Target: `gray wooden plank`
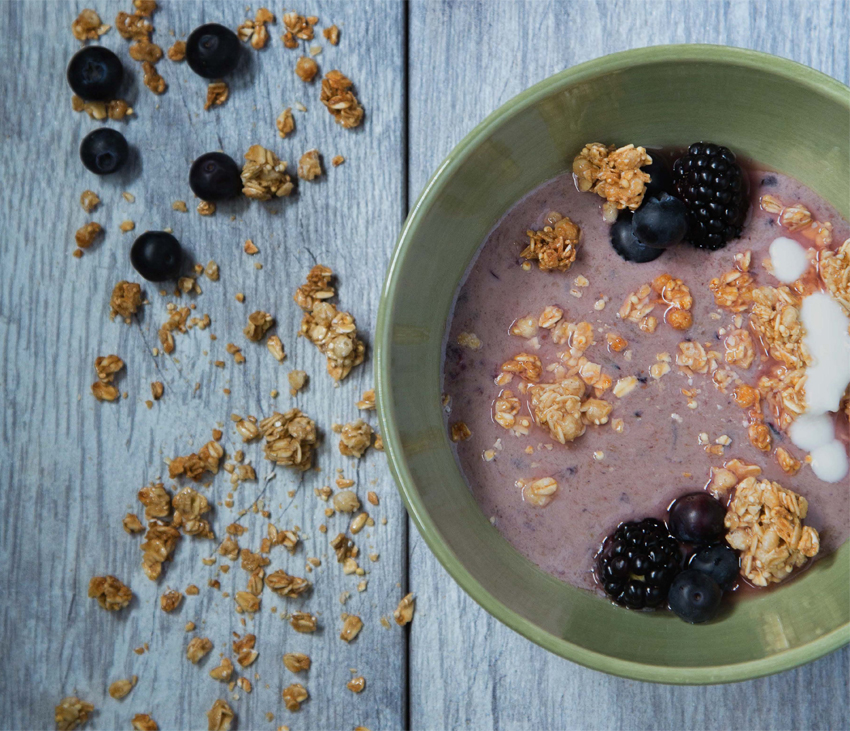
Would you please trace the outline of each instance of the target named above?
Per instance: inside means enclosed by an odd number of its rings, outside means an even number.
[[[850,76],[848,53],[850,5],[844,0],[721,1],[707,0],[575,0],[560,2],[418,2],[411,4],[410,31],[410,117],[410,194],[413,201],[430,174],[463,135],[495,108],[532,84],[568,66],[615,51],[662,43],[705,42],[755,48],[797,60],[846,82]],[[410,716],[412,729],[470,728],[475,729],[846,729],[850,654],[846,648],[808,666],[773,677],[735,685],[692,688],[653,685],[619,679],[579,667],[545,652],[492,619],[455,585],[413,528],[410,539],[410,582],[418,597],[417,614],[412,626],[410,650]]]
[[[0,642],[5,660],[0,680],[0,728],[52,728],[54,706],[64,695],[77,694],[98,708],[88,728],[128,728],[133,713],[150,713],[162,728],[207,728],[204,713],[218,697],[230,699],[241,728],[400,728],[405,719],[405,637],[397,626],[385,631],[378,620],[396,606],[405,578],[406,519],[382,454],[372,451],[360,463],[340,456],[330,425],[358,417],[354,403],[373,382],[369,360],[335,389],[316,348],[295,336],[301,315],[291,294],[317,260],[338,271],[341,306],[352,311],[367,341],[374,327],[382,275],[404,214],[403,15],[401,4],[312,0],[298,9],[342,28],[341,44],[334,49],[318,34],[321,70],[340,69],[354,80],[368,116],[362,130],[342,130],[319,103],[318,81],[306,87],[292,72],[299,53],[282,47],[281,4],[269,6],[278,15],[267,50],[250,50],[224,107],[203,112],[206,85],[183,64],[159,63],[170,90],[158,99],[141,85],[141,72],[114,28],[102,41],[121,55],[135,80],[126,93],[137,113],[128,123],[107,123],[124,131],[142,161],[114,179],[98,179],[84,171],[76,155],[79,140],[98,123],[72,112],[63,69],[77,46],[69,25],[84,4],[33,1],[0,3],[0,135],[0,241],[0,381],[4,408],[0,420],[0,597]],[[295,556],[274,548],[271,565],[303,576],[307,556],[321,557],[312,597],[292,603],[319,614],[322,631],[314,636],[297,634],[269,608],[290,606],[265,590],[262,611],[243,627],[230,599],[207,587],[208,578],[219,578],[222,592],[243,589],[247,575],[236,566],[228,575],[201,564],[216,544],[185,537],[161,582],[153,583],[141,573],[139,538],[125,535],[120,522],[127,510],[141,513],[134,494],[148,481],[167,472],[163,458],[196,451],[222,423],[228,453],[242,447],[229,422],[230,413],[265,415],[297,404],[315,418],[326,435],[317,459],[322,471],[299,478],[282,468],[266,487],[261,479],[271,471],[257,443],[244,446],[262,481],[240,486],[232,510],[221,504],[230,488],[223,471],[209,488],[216,536],[261,494],[278,527],[300,526],[307,538]],[[137,230],[170,226],[198,262],[218,261],[221,281],[200,280],[204,294],[182,298],[211,316],[212,328],[178,336],[174,358],[150,355],[170,300],[147,284],[149,304],[133,326],[108,321],[110,289],[121,279],[137,280],[126,255],[134,234],[121,235],[119,222],[135,220]],[[299,196],[274,202],[223,204],[212,219],[197,215],[187,182],[189,163],[200,152],[222,148],[238,159],[253,142],[275,150],[294,167],[303,152],[315,146],[323,152],[327,175],[316,183],[301,182]],[[356,576],[344,576],[327,542],[349,522],[341,515],[326,519],[312,488],[333,482],[338,467],[355,480],[362,502],[370,489],[381,497],[379,507],[366,506],[378,524],[358,535],[369,590],[358,594]],[[221,21],[233,29],[248,15],[240,2],[164,0],[154,19],[155,41],[166,47],[204,21]],[[260,657],[246,674],[255,689],[236,700],[207,674],[229,646],[232,631],[256,633]],[[119,385],[130,397],[113,405],[96,403],[90,393],[96,355],[119,354],[128,364]],[[130,584],[138,598],[118,616],[101,611],[86,594],[90,576],[112,572]],[[241,334],[248,314],[256,309],[271,311],[289,356],[282,366]],[[184,624],[191,619],[216,647],[199,667],[186,661]],[[80,260],[72,258],[74,231],[89,219],[105,225],[106,237]],[[183,589],[192,582],[202,589],[171,616],[158,609],[158,596],[167,586]],[[279,693],[290,682],[304,682],[312,697],[297,715],[286,712]],[[306,105],[291,139],[279,140],[274,120],[285,106]],[[342,609],[362,615],[366,627],[350,647],[338,638]],[[305,678],[291,676],[280,660],[286,650],[310,653],[314,667]],[[258,548],[267,520],[248,512],[240,545]],[[109,682],[137,673],[139,686],[121,703],[107,697]],[[310,387],[293,399],[288,393],[286,373],[300,367],[311,375]],[[131,10],[131,0],[101,0],[93,4],[110,25],[118,10]],[[87,216],[77,201],[87,187],[104,199],[101,208]],[[150,411],[143,405],[153,380],[165,382],[165,396]],[[352,667],[367,678],[367,689],[357,697],[346,689]],[[231,341],[241,346],[248,362],[237,367],[224,348]],[[250,236],[261,250],[255,258],[244,255],[241,244]],[[188,201],[189,214],[171,210],[177,199]],[[337,600],[343,589],[353,594],[344,609]],[[342,168],[329,167],[337,153],[347,158]],[[132,651],[145,642],[151,649],[140,657]],[[377,564],[365,558],[372,550],[381,554]],[[124,201],[121,191],[134,193],[135,204]]]

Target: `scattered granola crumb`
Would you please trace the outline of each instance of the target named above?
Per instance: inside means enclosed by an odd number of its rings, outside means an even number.
[[[451,426],[450,431],[451,441],[456,442],[465,441],[471,437],[471,432],[465,422],[461,421],[456,421]]]
[[[314,59],[304,56],[300,56],[296,63],[295,70],[296,75],[304,82],[307,83],[311,82],[318,72],[318,65]]]
[[[357,676],[359,677],[352,678],[346,685],[347,688],[354,693],[358,693],[362,692],[365,688],[366,682],[364,676]]]
[[[299,178],[304,180],[311,181],[322,175],[322,169],[319,151],[314,148],[304,153],[300,159],[297,170]]]
[[[258,310],[248,316],[248,323],[243,330],[246,337],[253,342],[260,342],[265,336],[268,331],[275,323],[274,319],[269,313]]]
[[[226,82],[220,80],[209,83],[207,90],[206,100],[204,106],[204,110],[208,110],[214,106],[221,106],[226,102],[229,96],[229,88]]]
[[[130,220],[125,220],[119,225],[119,229],[124,233],[127,233],[135,229],[135,223]]]
[[[181,602],[183,598],[183,594],[178,590],[173,589],[167,591],[160,596],[160,603],[162,611],[169,613],[175,610]]]
[[[168,50],[166,55],[170,61],[177,63],[181,62],[185,59],[186,51],[186,42],[178,39]]]
[[[94,577],[89,581],[88,596],[96,599],[101,608],[110,611],[117,611],[128,606],[133,596],[131,589],[114,576],[109,575],[105,576]]]
[[[283,662],[286,668],[292,673],[296,673],[309,670],[311,666],[311,660],[308,655],[301,653],[286,653],[283,657]]]
[[[348,643],[354,640],[362,629],[363,623],[358,615],[343,615],[343,627],[340,634],[340,639]]]
[[[219,665],[211,670],[209,674],[211,678],[220,682],[229,682],[233,672],[234,668],[232,661],[226,657],[222,657]]]
[[[337,155],[332,158],[331,162],[334,167],[338,167],[345,162],[345,157],[341,155]]]
[[[172,209],[179,212],[187,212],[188,210],[186,202],[182,200],[175,200],[172,205]]]
[[[142,62],[143,74],[143,82],[154,94],[161,95],[167,90],[167,84],[162,76],[158,72],[154,65],[148,61]]]
[[[94,712],[94,706],[90,703],[83,701],[75,696],[69,696],[62,699],[59,704],[55,707],[55,720],[57,731],[70,731],[86,723],[90,714]]]
[[[295,712],[299,710],[302,703],[306,701],[309,697],[307,690],[300,684],[292,684],[284,689],[282,693],[286,708],[291,712]]]
[[[313,615],[303,612],[293,612],[290,618],[290,624],[294,630],[300,633],[314,633],[318,627],[317,618]]]
[[[332,70],[325,75],[322,81],[320,100],[334,117],[336,122],[345,128],[354,128],[361,124],[364,114],[363,108],[351,90],[353,82],[337,70]]]
[[[415,597],[413,593],[409,593],[399,601],[397,608],[393,611],[393,616],[397,624],[403,626],[410,623],[412,621],[415,609]]]
[[[196,664],[213,649],[213,644],[208,638],[194,637],[188,644],[186,652],[186,657],[194,664]]]
[[[363,392],[361,399],[354,404],[360,410],[376,410],[375,392],[373,388]]]
[[[153,720],[149,714],[142,714],[136,713],[131,720],[131,725],[134,731],[158,731],[158,724]]]
[[[217,699],[207,714],[209,731],[229,731],[235,716],[231,708],[225,700]]]
[[[108,689],[109,695],[114,699],[119,700],[127,696],[131,691],[139,678],[135,675],[128,679],[122,679],[112,682]]]
[[[276,124],[280,138],[285,138],[295,130],[295,124],[291,109],[288,107],[277,117]]]
[[[135,534],[143,531],[144,527],[136,514],[132,513],[127,513],[122,521],[122,525],[125,531],[129,534]]]
[[[90,190],[85,190],[81,195],[80,200],[80,204],[85,211],[89,213],[93,211],[101,203],[101,199],[97,195],[97,194]]]
[[[305,386],[308,380],[308,376],[306,372],[302,370],[291,370],[288,375],[288,380],[290,387],[290,393],[293,397]]]
[[[300,577],[290,575],[282,570],[278,570],[268,575],[266,579],[266,584],[272,591],[280,596],[287,596],[296,597],[310,590],[312,585],[310,581]]]
[[[336,25],[332,25],[322,30],[322,32],[324,37],[334,46],[338,45],[339,41],[339,36],[340,32],[338,27]]]
[[[78,229],[75,235],[75,241],[78,247],[85,249],[89,248],[101,235],[103,231],[101,225],[95,222],[90,222]]]

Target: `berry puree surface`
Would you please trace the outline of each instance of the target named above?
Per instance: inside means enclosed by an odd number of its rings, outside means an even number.
[[[720,366],[735,373],[742,383],[755,385],[768,360],[757,344],[755,360],[747,369],[723,363],[724,336],[736,329],[735,314],[716,305],[709,282],[735,268],[735,255],[751,251],[750,273],[758,286],[782,284],[764,267],[772,241],[784,235],[811,249],[812,242],[780,226],[776,216],[758,208],[762,194],[805,205],[818,220],[833,223],[832,249],[850,236],[850,227],[832,207],[794,179],[773,172],[749,171],[753,204],[742,236],[718,251],[700,250],[684,242],[653,261],[637,264],[624,261],[612,249],[599,195],[577,192],[571,173],[546,182],[512,207],[486,238],[459,287],[448,327],[443,372],[447,430],[461,421],[469,429],[453,446],[459,466],[483,513],[510,544],[545,571],[570,584],[594,590],[593,562],[602,542],[621,522],[653,517],[665,519],[667,506],[680,495],[706,487],[712,470],[735,458],[762,468],[761,476],[804,496],[810,505],[806,523],[820,532],[820,558],[836,550],[850,534],[850,491],[847,478],[831,484],[817,478],[800,450],[765,409],[765,424],[770,428],[771,450],[763,451],[750,444],[746,411],[735,403],[732,387],[722,393],[708,373],[687,373],[675,363],[679,344],[688,339],[720,353]],[[517,375],[508,386],[495,383],[503,364],[523,352],[538,356],[543,365],[540,383],[557,380],[547,369],[568,346],[554,344],[551,329],[538,328],[534,339],[510,334],[512,323],[529,315],[537,319],[548,305],[562,309],[564,322],[592,324],[595,342],[583,354],[613,380],[636,377],[638,386],[618,399],[610,389],[600,396],[614,406],[606,425],[588,425],[583,435],[562,445],[535,421]],[[630,294],[664,274],[683,280],[693,298],[693,325],[680,331],[663,321],[664,307],[655,307],[656,331],[644,333],[637,324],[618,317],[618,310]],[[582,229],[576,260],[568,271],[541,271],[535,262],[525,268],[520,254],[527,242],[526,230],[541,230],[552,211],[568,217]],[[494,402],[506,388],[520,400],[520,414],[531,422],[527,435],[518,436],[493,420]],[[553,498],[543,507],[526,500],[520,482],[553,477],[558,486]],[[782,470],[775,454],[782,447],[803,464],[794,476]],[[836,417],[836,436],[846,450],[849,442],[846,414]],[[655,379],[649,370],[669,353],[669,372]],[[618,353],[608,347],[608,333],[616,333],[628,342]]]

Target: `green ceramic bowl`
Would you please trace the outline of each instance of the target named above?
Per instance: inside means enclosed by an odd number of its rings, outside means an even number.
[[[691,684],[738,681],[788,669],[824,655],[850,641],[850,543],[786,587],[734,605],[728,616],[706,626],[690,626],[666,612],[633,613],[548,576],[513,549],[478,510],[453,457],[441,414],[441,351],[452,298],[464,271],[489,230],[516,201],[544,181],[564,172],[584,143],[593,141],[679,147],[707,138],[801,181],[831,202],[846,217],[850,212],[850,89],[809,68],[772,56],[733,48],[693,45],[646,48],[604,57],[567,70],[530,88],[493,113],[457,146],[430,179],[405,224],[387,274],[379,316],[375,350],[381,427],[392,470],[410,515],[432,551],[462,588],[492,615],[547,650],[598,670],[641,680]]]

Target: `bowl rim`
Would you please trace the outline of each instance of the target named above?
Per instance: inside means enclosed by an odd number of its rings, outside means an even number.
[[[610,73],[629,67],[667,62],[718,62],[766,72],[804,85],[816,92],[850,108],[850,87],[823,73],[797,62],[763,52],[729,46],[702,44],[673,44],[628,50],[600,57],[566,69],[537,83],[504,103],[477,125],[456,145],[431,176],[408,214],[391,257],[382,289],[375,338],[375,372],[379,422],[391,473],[410,516],[431,551],[459,586],[490,615],[544,649],[588,668],[635,680],[686,685],[710,684],[743,681],[791,669],[819,658],[850,642],[850,624],[845,624],[805,645],[757,660],[740,663],[694,668],[652,665],[619,659],[587,649],[545,631],[501,603],[478,582],[444,541],[440,531],[425,508],[408,467],[401,444],[391,394],[391,342],[394,318],[394,303],[399,294],[396,275],[415,235],[415,231],[440,192],[442,185],[491,133],[493,129],[558,89],[603,73]]]

